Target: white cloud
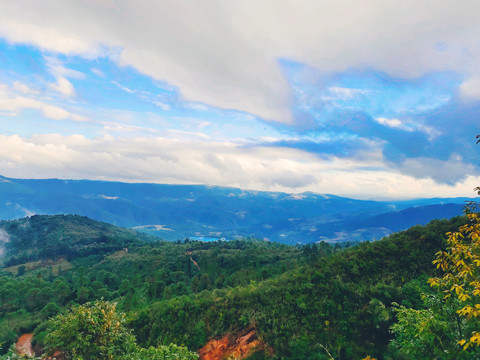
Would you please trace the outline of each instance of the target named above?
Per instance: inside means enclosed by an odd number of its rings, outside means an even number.
[[[270,147],[244,147],[242,143],[177,139],[172,137],[152,137],[116,138],[109,136],[90,140],[80,135],[68,136],[49,134],[23,138],[16,135],[12,136],[0,135],[0,173],[8,177],[35,178],[58,177],[72,179],[94,179],[141,182],[219,185],[261,190],[294,192],[311,191],[322,193],[333,193],[348,196],[362,194],[362,198],[398,198],[426,196],[472,196],[471,189],[480,182],[480,178],[470,176],[453,186],[439,184],[428,177],[418,178],[419,174],[405,175],[385,165],[381,154],[375,151],[355,159],[344,159],[333,157],[322,159],[300,150]],[[453,171],[449,162],[434,164],[445,171]],[[420,166],[406,165],[418,170]],[[464,168],[464,174],[473,169]]]
[[[46,56],[45,59],[49,72],[55,77],[56,81],[55,83],[50,83],[49,86],[52,89],[67,97],[71,97],[75,95],[75,90],[73,84],[66,77],[80,79],[86,78],[84,74],[75,70],[69,69],[64,66],[61,61],[55,58],[50,56]]]
[[[100,69],[96,68],[91,68],[90,71],[96,75],[100,77],[105,78],[106,76]]]
[[[55,57],[51,56],[45,56],[44,58],[48,69],[53,76],[58,77],[67,77],[77,79],[85,79],[85,74],[76,70],[70,69],[64,66],[63,62]]]
[[[66,96],[74,96],[75,94],[75,90],[72,83],[66,78],[64,77],[58,77],[56,83],[51,83],[49,84],[50,88]]]
[[[461,84],[459,89],[461,98],[465,101],[467,102],[476,101],[480,101],[480,77],[472,77]]]
[[[211,0],[205,2],[146,0],[140,2],[96,0],[85,1],[65,0],[36,1],[34,0],[0,1],[0,36],[11,42],[32,44],[45,51],[47,68],[52,77],[40,92],[28,83],[16,82],[10,87],[0,84],[0,110],[2,115],[16,116],[25,109],[33,109],[50,119],[83,121],[88,120],[72,105],[75,92],[73,79],[83,79],[86,75],[67,67],[68,56],[104,57],[154,78],[161,84],[181,92],[180,106],[188,110],[215,112],[215,107],[244,111],[264,118],[291,122],[289,87],[278,63],[281,58],[307,64],[319,69],[315,73],[330,73],[351,69],[372,69],[386,72],[391,76],[410,78],[442,70],[458,72],[466,79],[458,93],[467,101],[480,100],[480,79],[478,70],[480,27],[477,17],[480,3],[451,1],[390,2],[368,0],[360,2],[343,0],[332,2],[281,0],[275,2],[263,0]],[[346,195],[361,194],[365,197],[390,197],[442,195],[471,195],[470,190],[479,182],[473,176],[477,170],[454,158],[444,161],[421,158],[405,161],[401,167],[385,163],[379,146],[371,145],[374,150],[356,154],[349,159],[326,155],[321,158],[301,150],[253,145],[247,140],[226,141],[209,137],[227,134],[210,125],[222,111],[204,119],[148,119],[149,114],[88,107],[95,113],[105,138],[88,139],[81,136],[37,135],[30,138],[0,136],[0,173],[15,177],[59,177],[178,183],[202,183],[264,190],[325,192]],[[134,83],[122,78],[116,86],[166,111],[170,110],[170,98],[136,89]],[[441,134],[433,128],[406,118],[376,118],[381,125],[411,131],[422,131],[432,138]],[[352,99],[369,93],[346,85],[329,88],[327,95],[335,99]],[[236,122],[256,130],[254,117],[239,112]],[[465,173],[468,177],[454,186],[438,185],[440,181],[453,181],[464,178]],[[169,130],[173,121],[182,122],[180,128],[192,131]],[[91,68],[91,72],[99,76],[106,76],[99,69]],[[447,102],[449,97],[436,99],[435,104]],[[51,89],[63,95],[61,102]],[[322,79],[311,79],[315,86]]]
[[[204,104],[196,103],[188,103],[184,104],[184,107],[189,109],[201,111],[208,111],[209,109],[209,107]]]
[[[337,99],[346,100],[351,99],[359,95],[365,95],[369,93],[369,90],[362,89],[350,88],[339,87],[333,86],[334,87],[329,87],[327,90],[333,95],[332,99]]]
[[[112,85],[113,84],[122,90],[130,94],[136,93],[136,91],[131,89],[127,87],[122,85],[115,81],[111,81]]]
[[[161,109],[165,111],[167,111],[171,109],[171,106],[167,104],[157,100],[151,100],[152,103]]]
[[[28,95],[29,94],[34,94],[36,95],[40,93],[39,91],[31,88],[27,85],[18,81],[15,81],[13,84],[13,89],[18,92],[22,94]]]
[[[159,130],[142,126],[138,126],[134,125],[124,124],[113,122],[104,122],[102,132],[104,134],[119,134],[124,133],[122,134],[128,133],[133,134],[131,133],[139,134],[144,133],[159,134],[160,132]]]
[[[399,129],[405,128],[401,120],[394,118],[380,118],[382,117],[374,119],[377,121],[377,122],[383,125],[394,128],[401,128]],[[410,131],[412,130],[407,130],[407,129],[405,130]]]
[[[23,96],[19,96],[14,94],[10,94],[8,85],[4,84],[0,84],[0,110],[6,113],[3,115],[17,116],[23,109],[35,109],[41,112],[44,117],[55,120],[64,120],[69,119],[75,121],[87,121],[88,119],[84,116],[72,113],[62,108],[37,99]],[[25,88],[22,84],[16,83],[15,89],[25,90]]]
[[[452,184],[456,183],[460,180],[465,178],[470,174],[476,174],[475,166],[465,163],[460,155],[454,155],[446,161],[424,157],[407,159],[400,165],[402,173],[413,176],[416,178],[430,178],[438,182]]]
[[[438,130],[433,127],[425,125],[424,124],[407,119],[406,120],[402,120],[395,118],[386,118],[380,117],[375,119],[378,123],[388,127],[399,129],[410,132],[417,131],[423,132],[428,135],[429,139],[431,140],[443,134]]]
[[[386,72],[392,76],[415,77],[434,71],[456,71],[468,77],[476,75],[480,50],[479,46],[480,26],[477,15],[480,11],[480,3],[473,1],[428,1],[387,2],[379,0],[356,1],[352,0],[329,1],[259,0],[215,0],[203,2],[157,0],[109,2],[109,6],[94,1],[56,0],[41,2],[31,0],[3,1],[0,5],[0,34],[10,41],[33,44],[41,48],[69,55],[78,54],[89,57],[110,56],[122,65],[132,66],[143,73],[178,87],[185,99],[222,108],[242,110],[264,118],[287,122],[291,121],[289,89],[277,63],[279,59],[288,59],[308,64],[328,72],[356,68],[371,68]],[[463,89],[469,94],[467,82]]]
[[[167,111],[171,109],[170,105],[157,99],[155,94],[152,93],[144,90],[140,91],[125,86],[115,81],[111,81],[112,84],[116,86],[123,91],[129,94],[133,94],[137,95],[140,99],[147,101],[153,104],[161,109],[165,111]]]

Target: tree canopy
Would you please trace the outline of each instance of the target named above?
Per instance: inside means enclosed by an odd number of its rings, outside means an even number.
[[[137,346],[135,339],[130,330],[125,325],[125,314],[117,312],[115,303],[101,300],[74,307],[65,314],[60,314],[47,321],[48,334],[45,339],[45,349],[47,354],[51,356],[59,350],[66,359],[79,360],[106,360],[110,359],[135,360],[168,360],[172,359],[191,360],[197,359],[198,355],[183,347],[172,344],[167,346],[153,347],[146,349]]]

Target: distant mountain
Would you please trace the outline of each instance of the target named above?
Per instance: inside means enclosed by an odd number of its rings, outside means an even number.
[[[116,225],[133,228],[171,240],[182,239],[188,237],[232,238],[251,236],[287,243],[305,243],[319,241],[355,241],[372,240],[417,224],[424,224],[435,218],[447,218],[461,214],[462,207],[467,198],[439,199],[421,199],[405,201],[367,201],[313,193],[293,194],[253,191],[231,188],[189,185],[135,184],[103,181],[50,179],[42,180],[13,179],[0,176],[0,219],[8,220],[36,214],[77,214]]]

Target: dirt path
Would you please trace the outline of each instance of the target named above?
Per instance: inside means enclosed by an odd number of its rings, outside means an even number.
[[[191,251],[186,251],[186,255],[188,255],[189,256],[192,263],[197,267],[199,271],[201,271],[199,266],[197,262],[192,258],[192,254],[193,255]]]

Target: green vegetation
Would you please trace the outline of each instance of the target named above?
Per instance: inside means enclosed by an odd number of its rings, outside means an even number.
[[[432,273],[431,259],[442,246],[442,234],[461,225],[465,219],[458,218],[451,221],[435,221],[424,227],[419,226],[377,242],[367,243],[326,256],[321,256],[310,263],[302,265],[275,278],[246,286],[203,292],[193,296],[178,297],[154,303],[145,311],[141,312],[132,324],[139,339],[146,345],[153,345],[160,340],[184,343],[192,349],[199,345],[195,340],[203,334],[197,324],[205,324],[206,337],[215,336],[249,325],[256,327],[263,339],[273,347],[278,357],[300,359],[326,358],[326,348],[335,359],[359,359],[369,354],[377,358],[388,357],[395,358],[396,354],[393,349],[387,349],[391,336],[388,329],[395,320],[391,308],[392,302],[420,305],[420,294],[426,286],[426,275]]]
[[[84,217],[67,215],[63,216],[40,216],[0,223],[0,227],[9,234],[9,242],[5,244],[4,268],[0,273],[0,341],[5,343],[3,349],[7,350],[20,334],[34,331],[37,344],[43,347],[46,334],[45,321],[59,312],[76,305],[101,299],[117,302],[120,310],[128,313],[128,321],[132,321],[141,309],[147,309],[153,302],[185,296],[192,296],[196,293],[258,282],[278,275],[308,260],[302,255],[305,249],[250,239],[240,241],[207,243],[196,241],[189,241],[173,243],[155,239],[107,224],[94,221]],[[44,247],[55,248],[55,251],[43,251]],[[326,243],[322,248],[332,251]]]
[[[78,315],[79,305],[94,304],[98,307],[117,305],[117,312],[126,313],[124,327],[136,338],[138,358],[162,359],[164,349],[188,350],[170,344],[186,346],[191,351],[195,351],[211,339],[247,328],[255,328],[259,337],[268,345],[268,352],[254,354],[254,359],[330,359],[361,359],[369,355],[378,359],[410,358],[402,344],[409,338],[397,335],[419,330],[406,329],[411,315],[418,324],[430,316],[438,299],[426,280],[436,274],[432,262],[436,253],[445,249],[445,233],[454,231],[467,222],[465,217],[433,221],[425,226],[417,226],[384,239],[346,248],[322,243],[304,246],[290,246],[249,239],[226,242],[212,242],[186,241],[174,243],[161,241],[78,216],[35,216],[28,219],[0,223],[0,227],[9,235],[9,242],[5,244],[4,268],[0,275],[0,342],[4,342],[4,352],[21,333],[34,332],[35,345],[47,349],[55,348],[55,329],[62,329],[62,317]],[[444,323],[449,321],[451,313],[444,312],[430,326],[441,330]],[[422,350],[425,355],[436,342],[426,337]],[[398,324],[395,343],[389,347],[392,335],[389,329],[394,323]],[[455,346],[455,335],[444,336]],[[417,309],[417,314],[408,314],[406,309]],[[62,335],[76,331],[64,329]]]
[[[154,360],[172,359],[193,360],[199,356],[185,348],[172,344],[168,346],[152,347],[145,349],[138,347],[135,342],[135,338],[126,327],[124,314],[117,313],[115,304],[104,301],[98,301],[73,308],[64,315],[60,314],[50,319],[47,323],[47,334],[45,338],[46,355],[53,356],[56,351],[60,351],[66,358],[74,360],[86,360],[131,359]]]
[[[428,282],[438,292],[428,295],[422,294],[424,302],[424,309],[417,310],[412,308],[400,307],[397,311],[398,322],[392,326],[392,330],[395,334],[395,340],[391,345],[407,355],[412,359],[424,359],[433,355],[438,359],[471,359],[480,357],[480,281],[480,217],[471,206],[466,211],[468,222],[456,231],[448,233],[446,250],[439,251],[433,263],[442,271],[441,276],[430,278]]]
[[[96,302],[74,307],[65,314],[60,314],[50,319],[46,324],[47,332],[45,339],[45,349],[47,354],[51,356],[59,349],[65,356],[74,360],[93,359],[114,359],[132,351],[135,347],[135,338],[125,326],[125,317],[116,313],[116,305],[105,301],[96,301]]]

